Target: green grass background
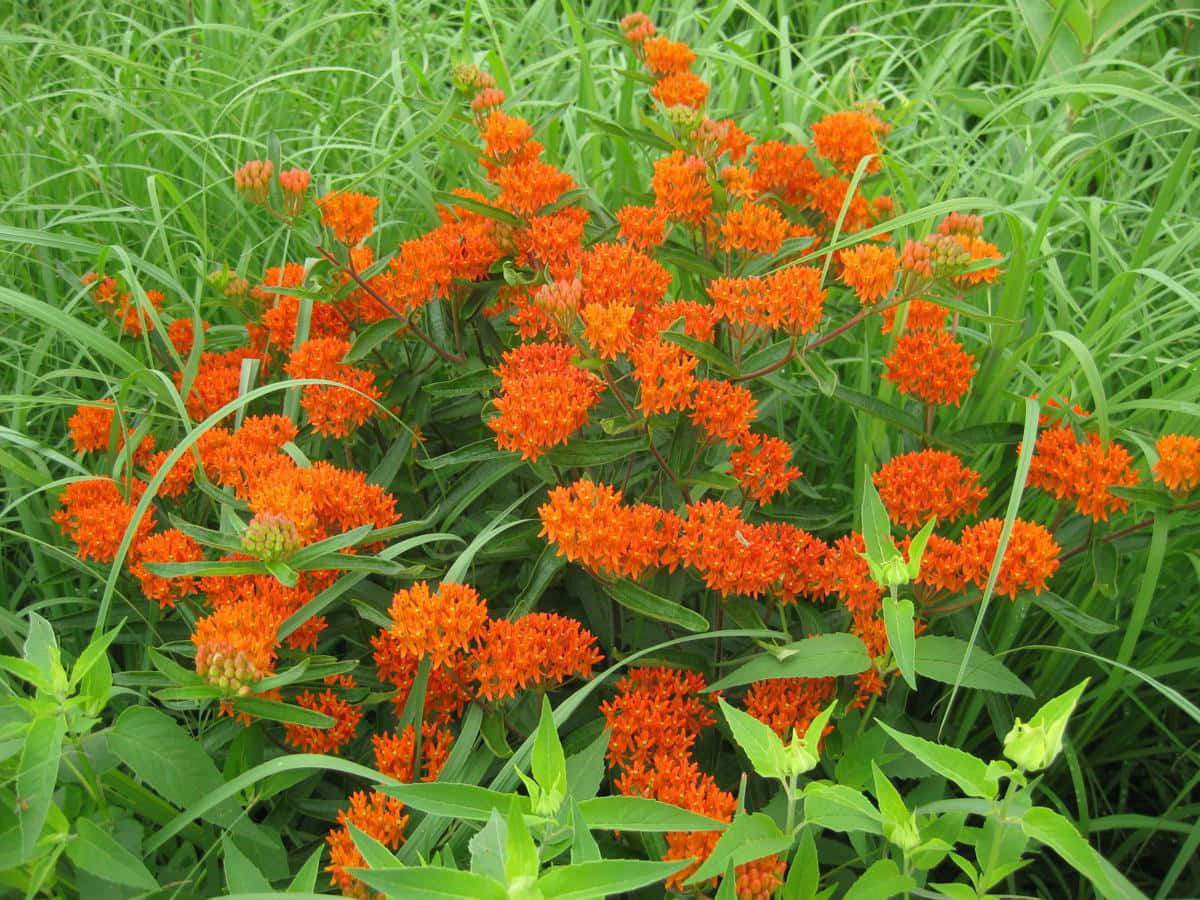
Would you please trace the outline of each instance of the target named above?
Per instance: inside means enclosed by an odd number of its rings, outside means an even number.
[[[229,173],[277,139],[284,162],[313,170],[319,189],[353,187],[380,195],[383,247],[433,223],[433,191],[478,182],[472,131],[447,80],[452,64],[472,59],[492,72],[560,164],[593,190],[593,203],[610,211],[643,195],[655,149],[624,137],[642,89],[631,83],[614,21],[632,8],[620,3],[120,2],[29,1],[0,6],[0,467],[0,639],[17,640],[17,610],[40,609],[71,640],[87,640],[107,572],[73,559],[48,521],[57,480],[85,472],[70,450],[64,423],[78,402],[109,395],[165,418],[178,416],[134,359],[118,347],[77,280],[100,259],[146,288],[162,288],[171,315],[187,314],[201,296],[205,274],[225,263],[253,273],[286,257],[286,236],[240,204]],[[1197,161],[1199,10],[1188,3],[919,2],[741,2],[649,4],[661,31],[692,44],[713,90],[711,107],[762,138],[804,139],[808,120],[865,100],[877,100],[891,125],[886,173],[899,208],[910,212],[948,201],[988,217],[988,235],[1008,254],[1007,276],[985,299],[997,321],[964,321],[965,331],[991,343],[969,407],[939,427],[1001,423],[1009,441],[1025,394],[1067,394],[1094,411],[1100,433],[1147,453],[1163,431],[1200,432],[1200,165]],[[1194,685],[1200,654],[1200,540],[1195,515],[1158,513],[1152,526],[1072,558],[1054,582],[1065,606],[994,603],[980,636],[1045,699],[1088,674],[1100,688],[1074,727],[1066,761],[1046,783],[1047,793],[1120,868],[1157,897],[1200,892],[1200,721]],[[808,482],[844,485],[898,440],[892,428],[799,396],[777,414],[806,432]],[[975,693],[958,703],[952,736],[966,747],[990,738],[1001,700]],[[890,398],[863,361],[878,336],[835,344],[842,380]],[[982,453],[994,516],[1003,512],[1016,461],[1008,442]],[[1074,896],[1082,890],[1071,875],[1042,868],[1042,896]],[[217,343],[234,315],[205,306]],[[1028,497],[1022,514],[1050,519],[1049,500]],[[145,616],[138,603],[117,593],[120,615]],[[849,528],[850,513],[825,513],[825,526]],[[968,612],[952,624],[967,636],[975,620]]]

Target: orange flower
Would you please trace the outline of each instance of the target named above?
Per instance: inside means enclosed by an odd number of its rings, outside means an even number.
[[[757,434],[747,434],[740,442],[740,447],[731,453],[731,473],[741,487],[743,494],[761,504],[766,504],[776,495],[786,491],[790,483],[801,475],[800,470],[790,465],[793,455],[791,447],[784,441],[776,437]]]
[[[797,144],[788,144],[778,141],[769,141],[755,146],[753,157],[754,168],[753,177],[753,188],[760,193],[771,193],[790,206],[805,206],[811,200],[814,188],[820,180],[820,175],[812,161],[806,158],[807,148]]]
[[[497,445],[502,449],[520,452],[524,458],[536,461],[548,448],[567,442],[572,434],[587,422],[589,410],[598,402],[603,386],[597,376],[574,365],[575,348],[565,344],[545,343],[527,343],[506,352],[496,372],[500,378],[502,394],[493,402],[500,415],[487,421],[487,425],[497,436]]]
[[[1044,589],[1047,580],[1058,570],[1060,547],[1045,527],[1017,518],[1014,524],[995,588],[997,594],[1014,598],[1021,591],[1030,589],[1037,593]],[[963,530],[960,543],[964,558],[963,573],[982,590],[986,584],[999,543],[999,538],[1003,523],[1001,519],[989,519]]]
[[[640,399],[638,407],[647,416],[687,408],[691,401],[691,396],[698,383],[693,374],[698,364],[698,359],[680,347],[654,336],[640,341],[631,349],[629,356],[633,366],[633,374],[640,387]]]
[[[970,262],[976,262],[988,259],[1001,259],[1002,255],[996,246],[975,236],[960,233],[952,236],[954,241],[958,243],[969,256]],[[1000,269],[994,266],[952,277],[953,282],[960,287],[966,287],[984,283],[992,284],[1000,276]]]
[[[239,394],[243,361],[258,357],[250,348],[240,348],[222,353],[202,353],[195,377],[186,396],[185,404],[188,414],[195,421],[202,420],[237,398]],[[172,376],[178,390],[183,391],[183,372],[177,372]]]
[[[929,539],[922,557],[918,579],[918,583],[935,591],[944,591],[956,594],[964,590],[969,579],[964,570],[967,561],[962,549],[957,543],[934,533]],[[908,547],[906,543],[903,548],[907,554]]]
[[[836,694],[836,680],[832,678],[785,678],[760,681],[752,684],[746,694],[743,705],[746,712],[768,725],[785,741],[791,738],[793,731],[803,735],[811,722],[828,704]]]
[[[842,232],[851,233],[861,230],[872,224],[873,218],[871,207],[858,189],[851,192],[850,182],[835,176],[818,179],[812,186],[810,206],[823,217],[830,226],[842,218]],[[842,212],[844,204],[846,208],[844,218]]]
[[[114,417],[115,409],[111,400],[107,400],[98,405],[80,405],[67,422],[69,433],[76,452],[102,452],[107,450]]]
[[[843,604],[856,618],[873,616],[881,607],[881,601],[884,591],[871,577],[868,565],[862,555],[866,552],[865,542],[861,534],[854,532],[837,539],[824,562],[826,586],[828,591],[839,596]]]
[[[529,227],[516,233],[518,252],[516,258],[517,264],[546,269],[553,278],[561,280],[571,280],[575,278],[583,253],[583,241],[584,227],[589,217],[587,211],[574,206],[568,206],[548,214],[535,216],[529,219]]]
[[[375,410],[375,402],[382,394],[375,386],[375,376],[370,372],[342,362],[351,347],[349,342],[333,338],[325,338],[305,342],[292,353],[284,371],[293,378],[319,378],[339,382],[344,388],[327,385],[304,385],[301,403],[315,432],[330,437],[345,437],[368,420]]]
[[[658,304],[646,310],[642,322],[643,332],[661,333],[672,326],[681,318],[684,323],[684,333],[693,339],[708,342],[714,339],[715,327],[719,318],[711,305],[689,300],[678,300]]]
[[[778,558],[782,574],[777,584],[771,585],[771,590],[784,605],[792,603],[802,596],[811,600],[821,599],[826,593],[824,562],[831,549],[824,542],[805,531],[788,523],[765,523],[756,528],[756,540],[771,544]]]
[[[1139,482],[1139,475],[1129,466],[1133,458],[1124,447],[1115,443],[1103,444],[1097,435],[1088,435],[1085,442],[1078,441],[1072,426],[1062,423],[1045,430],[1038,437],[1030,467],[1028,483],[1047,491],[1060,500],[1073,499],[1078,512],[1096,521],[1107,520],[1110,512],[1128,510],[1129,500],[1112,494],[1111,486],[1133,487]]]
[[[672,41],[661,35],[644,41],[642,48],[645,66],[655,75],[671,75],[688,71],[695,59],[695,53],[683,42]]]
[[[728,165],[721,170],[721,180],[727,193],[731,196],[743,200],[754,200],[759,194],[753,183],[753,174],[748,167],[741,165]]]
[[[246,417],[241,427],[232,434],[222,429],[214,428],[203,434],[197,444],[206,474],[210,479],[233,490],[238,499],[247,498],[249,487],[283,465],[290,469],[295,467],[291,460],[278,451],[297,436],[298,430],[290,418],[280,415]]]
[[[989,494],[979,483],[980,476],[951,453],[928,449],[895,456],[872,476],[892,520],[910,529],[920,528],[933,515],[941,523],[950,523],[967,513],[976,513],[980,502]]]
[[[447,666],[431,667],[424,700],[425,719],[445,726],[460,716],[467,703],[474,699],[465,687],[470,676],[469,665],[465,657],[460,654]],[[418,671],[420,659],[409,655],[403,643],[391,635],[390,630],[384,629],[372,636],[373,657],[381,681],[391,684],[397,690],[392,700],[397,716],[402,715]]]
[[[303,211],[304,197],[309,187],[311,180],[311,173],[305,169],[291,168],[280,173],[278,179],[284,200],[285,214],[294,218]]]
[[[821,320],[826,293],[820,286],[822,272],[815,267],[792,265],[765,276],[752,276],[741,278],[718,278],[709,283],[707,290],[713,301],[714,312],[734,325],[752,325],[773,329],[781,328],[790,334],[797,336],[814,332]]]
[[[158,489],[157,496],[162,497],[177,498],[187,493],[194,481],[195,462],[193,453],[189,451],[178,460],[167,474],[165,479]],[[160,451],[147,459],[146,468],[151,479],[156,476],[169,455],[169,451]]]
[[[854,290],[862,304],[870,304],[885,298],[893,289],[898,261],[894,248],[871,243],[863,243],[838,253],[838,261],[841,267],[841,279]]]
[[[665,239],[666,215],[656,207],[626,205],[616,212],[616,218],[620,226],[620,238],[640,251],[647,251],[661,245]]]
[[[657,81],[650,91],[651,95],[666,107],[682,106],[698,109],[703,106],[709,91],[709,86],[698,76],[688,71],[669,75]]]
[[[123,536],[133,520],[137,500],[145,488],[141,482],[133,482],[130,491],[130,502],[126,502],[115,482],[107,478],[96,478],[72,482],[65,487],[59,499],[60,509],[50,517],[77,546],[77,554],[81,560],[91,559],[104,563],[114,561]],[[131,547],[136,547],[147,537],[153,528],[152,514],[147,511],[136,527]]]
[[[489,701],[514,697],[518,690],[533,688],[544,690],[555,687],[573,677],[588,678],[603,658],[596,645],[596,638],[575,620],[550,613],[532,613],[514,621],[505,619],[491,620],[476,640],[476,647],[472,655],[475,666],[473,677],[479,684],[479,695]]]
[[[890,128],[873,115],[860,112],[847,111],[832,114],[812,124],[813,138],[819,155],[833,163],[843,174],[851,175],[864,156],[874,155],[865,168],[867,173],[879,172],[881,166],[879,136],[886,135]]]
[[[408,589],[403,589],[394,594],[389,612],[392,622],[390,633],[400,644],[402,651],[413,657],[429,657],[435,666],[446,665],[458,651],[463,649],[480,634],[487,620],[487,603],[471,586],[443,582],[435,593],[431,593],[427,582],[418,582]]]
[[[927,403],[958,406],[962,396],[969,389],[970,381],[977,370],[973,365],[974,357],[964,351],[964,347],[944,330],[911,332],[900,337],[892,354],[884,358],[886,370],[884,378],[895,383],[900,393],[915,396]]]
[[[539,534],[558,546],[558,554],[583,565],[594,572],[609,572],[637,579],[649,569],[664,566],[673,568],[675,561],[673,550],[681,525],[675,514],[647,504],[623,505],[619,493],[611,486],[580,480],[571,485],[560,485],[549,492],[547,501],[538,511],[543,526]]]
[[[633,338],[631,325],[636,310],[631,304],[617,302],[609,305],[590,303],[584,306],[580,313],[585,325],[583,334],[585,339],[601,358],[611,360],[628,350]]]
[[[440,227],[424,235],[402,243],[390,261],[388,271],[371,280],[372,288],[393,307],[406,314],[423,307],[434,299],[447,297],[454,277],[454,261],[460,240],[449,230]]]
[[[789,223],[779,212],[770,206],[748,202],[728,213],[721,227],[722,245],[726,251],[740,250],[750,253],[769,255],[777,252],[788,233]]]
[[[580,277],[582,282],[584,303],[627,303],[639,310],[651,309],[661,302],[671,281],[671,275],[656,260],[628,245],[613,243],[601,243],[590,246],[582,256]]]
[[[336,240],[348,246],[359,245],[375,228],[375,212],[379,202],[377,197],[355,192],[333,192],[317,199],[317,204],[320,209],[322,224],[332,229]]]
[[[554,166],[536,159],[530,159],[499,168],[489,179],[502,189],[496,202],[521,216],[530,216],[559,199],[562,194],[575,188],[576,184],[572,177]]]
[[[171,322],[167,329],[167,337],[179,356],[185,359],[190,355],[194,342],[194,322],[190,319],[179,318]],[[207,331],[210,323],[202,322],[202,331]]]
[[[707,587],[725,596],[739,595],[760,596],[773,588],[785,575],[784,555],[771,530],[757,528],[743,519],[737,508],[718,501],[706,500],[688,505],[678,546],[681,561],[698,571]]]
[[[626,39],[632,44],[639,47],[644,43],[646,39],[654,35],[656,30],[653,22],[643,12],[634,12],[623,17],[619,24]]]
[[[902,307],[907,306],[907,311],[904,322],[905,332],[924,330],[940,330],[944,327],[947,309],[933,302],[919,299],[914,300],[884,309],[881,314],[883,323],[880,333],[887,334],[892,333],[898,312]]]
[[[191,639],[196,648],[195,666],[198,673],[211,683],[234,695],[248,695],[256,682],[274,673],[278,645],[276,634],[278,621],[259,599],[247,599],[220,606],[210,615],[197,620]]]
[[[691,421],[711,439],[719,439],[728,444],[736,444],[749,437],[750,424],[754,421],[757,409],[753,395],[747,388],[725,381],[701,380],[696,383],[695,392],[691,400]]]
[[[699,672],[663,667],[639,667],[630,669],[616,684],[616,696],[600,704],[600,709],[611,732],[607,753],[610,767],[628,770],[649,764],[656,754],[663,751],[684,755],[688,754],[704,727],[714,724],[715,719],[705,696],[706,681]]]
[[[299,706],[330,716],[336,722],[327,729],[297,725],[291,723],[285,724],[285,741],[303,752],[329,754],[335,753],[353,739],[363,714],[361,707],[343,700],[333,690],[327,690],[318,695],[305,690],[295,700]]]
[[[1200,438],[1192,436],[1176,434],[1162,435],[1155,445],[1159,458],[1153,468],[1155,480],[1163,482],[1170,492],[1182,494],[1192,490],[1200,481]]]
[[[708,217],[712,207],[712,191],[705,175],[706,168],[703,160],[696,156],[686,156],[682,151],[676,150],[669,156],[655,161],[652,185],[656,200],[655,206],[671,219],[693,225],[703,224]]]
[[[379,734],[372,736],[372,741],[377,769],[384,774],[406,783],[412,783],[416,746],[414,726],[409,725],[399,734],[383,735]],[[431,722],[425,722],[421,727],[422,745],[422,774],[420,780],[424,782],[435,781],[444,765],[454,738],[453,734]]]
[[[395,849],[404,841],[404,829],[410,819],[400,801],[380,791],[359,791],[351,795],[349,809],[338,812],[339,827],[328,832],[326,840],[330,847],[330,864],[324,868],[345,896],[364,898],[371,896],[365,885],[348,873],[347,869],[368,867],[366,861],[357,848],[348,826],[352,825],[386,846]]]
[[[532,126],[522,118],[510,116],[497,109],[489,114],[481,130],[481,136],[484,142],[486,153],[495,160],[502,162],[508,161],[519,153],[533,136]]]
[[[157,601],[161,608],[174,607],[178,600],[197,593],[199,586],[197,579],[193,576],[166,577],[153,574],[146,567],[145,563],[176,563],[199,562],[205,559],[202,549],[196,541],[178,529],[171,529],[145,537],[138,543],[134,555],[138,561],[129,569],[139,581],[144,595],[151,600]]]

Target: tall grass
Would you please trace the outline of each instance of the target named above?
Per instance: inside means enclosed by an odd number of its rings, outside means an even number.
[[[475,149],[447,76],[454,62],[474,58],[493,72],[569,172],[606,172],[588,201],[601,222],[646,176],[656,140],[653,130],[619,127],[615,110],[633,110],[634,92],[612,25],[629,8],[620,3],[419,2],[91,3],[15,3],[0,24],[0,99],[6,152],[0,155],[0,463],[5,491],[0,507],[0,636],[19,642],[18,610],[39,609],[70,641],[90,633],[108,573],[62,550],[49,519],[55,487],[82,472],[66,441],[65,420],[79,401],[109,395],[120,405],[180,419],[174,390],[113,341],[78,280],[101,257],[131,280],[163,288],[177,314],[195,306],[207,273],[223,264],[257,270],[285,259],[286,237],[240,205],[229,172],[243,160],[272,152],[337,188],[324,173],[361,172],[355,186],[382,197],[384,244],[429,226],[436,190],[473,180]],[[697,48],[717,107],[762,137],[798,137],[798,122],[864,100],[878,100],[894,128],[887,174],[900,209],[917,212],[942,202],[986,214],[1007,259],[1005,280],[988,296],[989,316],[961,324],[992,344],[975,387],[972,414],[994,425],[957,434],[962,445],[1001,444],[985,457],[984,481],[1012,485],[1024,395],[1068,395],[1094,411],[1100,433],[1146,450],[1162,431],[1195,432],[1200,411],[1200,169],[1194,157],[1200,125],[1197,60],[1199,14],[1169,4],[1123,4],[1088,41],[1034,0],[989,3],[739,2],[655,4],[659,23]],[[1200,658],[1197,517],[1159,511],[1143,527],[1071,557],[1056,581],[1058,599],[990,605],[978,635],[1044,698],[1092,675],[1091,711],[1072,735],[1067,767],[1043,785],[1048,801],[1072,815],[1113,863],[1162,896],[1200,891],[1200,711],[1169,689],[1189,692]],[[823,488],[878,462],[904,434],[859,406],[821,404],[804,388],[769,414],[803,427],[811,502],[806,528],[850,528],[854,503]],[[950,710],[949,733],[968,749],[994,741],[992,724],[1010,716],[999,695],[972,694]],[[838,370],[844,385],[888,399],[890,389],[867,377],[865,347],[846,338]],[[1042,869],[1044,896],[1075,896],[1075,881]],[[145,604],[116,593],[118,615],[146,619]],[[1021,508],[1053,519],[1049,499],[1029,494]],[[1086,545],[1090,534],[1080,525],[1058,535],[1064,546]],[[963,610],[951,624],[964,638],[973,630],[975,610]],[[216,344],[230,318],[206,307]],[[143,649],[125,645],[126,669],[144,668]],[[1003,515],[1009,494],[997,491],[984,515]],[[433,435],[432,453],[455,447],[456,434]],[[484,484],[482,496],[499,503],[505,487]],[[520,591],[530,573],[502,572]],[[850,449],[830,436],[856,433]]]

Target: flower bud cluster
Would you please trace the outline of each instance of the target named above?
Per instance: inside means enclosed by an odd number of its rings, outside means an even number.
[[[274,172],[274,164],[269,160],[250,160],[234,172],[235,185],[239,191],[249,203],[265,206],[267,202],[269,188]]]
[[[230,651],[217,650],[206,654],[202,651],[197,656],[197,669],[211,685],[220,689],[229,695],[248,696],[251,692],[251,686],[261,680],[261,675],[254,664],[242,650]]]
[[[252,519],[242,537],[242,549],[267,563],[285,559],[301,547],[300,537],[295,523],[284,515],[269,513],[260,513]]]
[[[285,215],[295,219],[303,212],[305,196],[308,190],[311,180],[311,174],[306,170],[298,168],[293,168],[281,172],[279,176],[279,183],[283,194]]]

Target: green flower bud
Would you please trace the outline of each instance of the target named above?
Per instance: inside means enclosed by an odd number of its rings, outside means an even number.
[[[1044,704],[1026,724],[1018,718],[1004,740],[1004,755],[1014,763],[1018,769],[1028,772],[1037,771],[1048,767],[1061,752],[1067,723],[1090,679],[1085,679],[1073,688]]]

